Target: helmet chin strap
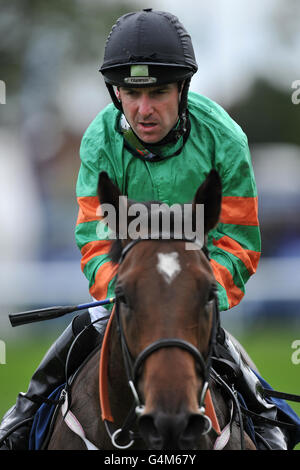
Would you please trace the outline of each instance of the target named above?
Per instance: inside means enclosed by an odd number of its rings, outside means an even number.
[[[183,136],[187,131],[188,123],[188,115],[187,102],[188,92],[190,84],[191,79],[189,78],[184,81],[181,92],[181,98],[179,104],[179,126],[177,126],[178,120],[176,124],[162,140],[150,145],[141,140],[131,127],[132,131],[136,136],[137,138],[145,148],[150,150],[160,146],[165,145],[171,143],[176,143],[182,135]],[[105,83],[111,97],[112,101],[116,108],[122,112],[125,115],[121,102],[118,98],[111,84]]]
[[[113,103],[117,109],[124,113],[121,101],[118,99],[116,95],[114,90],[113,85],[109,84],[110,83],[105,82],[107,88]]]

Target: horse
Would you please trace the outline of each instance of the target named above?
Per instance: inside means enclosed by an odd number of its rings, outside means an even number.
[[[196,191],[191,207],[192,227],[196,227],[195,217],[197,205],[204,205],[204,218],[202,226],[204,237],[202,242],[195,236],[192,240],[183,236],[176,238],[173,233],[168,239],[162,236],[161,225],[155,236],[130,238],[128,229],[132,218],[126,220],[126,237],[120,238],[121,224],[117,216],[113,229],[117,235],[113,242],[110,254],[112,262],[117,264],[116,299],[114,312],[109,321],[109,331],[106,336],[107,350],[107,399],[109,403],[110,418],[103,419],[103,407],[99,393],[99,363],[103,346],[95,350],[78,372],[70,386],[71,397],[63,413],[57,413],[47,446],[47,450],[86,450],[88,441],[92,447],[102,450],[126,449],[139,450],[207,450],[220,448],[219,438],[225,428],[227,437],[221,449],[232,450],[239,449],[256,450],[255,445],[243,428],[235,410],[234,398],[222,383],[221,377],[212,369],[212,358],[218,325],[216,283],[205,247],[208,234],[218,223],[221,208],[222,190],[220,176],[213,169]],[[98,196],[101,208],[105,204],[111,205],[118,215],[120,210],[121,192],[104,171],[99,176]],[[80,424],[81,431],[77,433],[68,427],[65,419],[69,410]],[[213,407],[213,413],[209,418],[206,413],[207,402]],[[134,202],[126,199],[124,203],[128,212]],[[150,217],[153,203],[144,203]]]

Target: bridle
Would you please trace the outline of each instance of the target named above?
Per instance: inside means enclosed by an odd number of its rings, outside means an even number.
[[[205,359],[203,355],[194,345],[180,338],[162,338],[155,341],[150,344],[138,354],[135,360],[132,357],[127,344],[123,327],[120,315],[120,306],[123,296],[122,289],[116,289],[115,313],[127,379],[128,383],[133,395],[134,401],[133,406],[122,427],[116,431],[113,431],[109,422],[105,422],[106,428],[110,436],[114,446],[122,449],[130,447],[134,442],[134,434],[130,430],[131,424],[144,412],[144,407],[137,391],[137,385],[140,371],[146,359],[152,354],[160,349],[174,347],[182,349],[190,353],[194,358],[199,368],[203,381],[203,385],[199,403],[198,413],[204,418],[204,425],[202,434],[206,434],[211,430],[212,426],[211,420],[205,413],[205,399],[209,384],[209,380],[212,363],[212,357],[214,353],[219,325],[219,314],[217,292],[214,292],[213,303],[213,318],[208,353]],[[131,240],[123,249],[119,261],[119,266],[128,254],[138,243],[147,241],[162,240],[162,237],[153,239],[152,238]],[[191,243],[196,243],[209,260],[209,254],[207,248],[199,243],[197,239],[175,238],[170,238],[169,240],[181,241]],[[125,445],[118,444],[116,440],[126,436],[128,441],[128,433],[130,439],[129,443]]]
[[[204,419],[200,434],[204,435],[209,433],[212,428],[212,421],[205,413],[205,399],[209,386],[209,379],[218,384],[230,397],[230,417],[228,423],[219,434],[212,449],[217,450],[224,449],[230,437],[230,429],[235,415],[237,414],[240,433],[241,450],[245,450],[243,414],[257,419],[270,425],[283,427],[293,431],[297,430],[297,425],[268,418],[249,410],[240,404],[238,394],[233,384],[229,385],[213,367],[213,362],[220,360],[231,366],[233,371],[236,372],[236,365],[219,357],[217,344],[223,341],[223,331],[220,324],[220,318],[218,306],[217,292],[214,292],[213,301],[213,317],[208,352],[205,358],[194,345],[180,338],[162,338],[150,344],[138,354],[137,358],[133,359],[128,348],[120,316],[120,304],[122,300],[122,292],[115,290],[115,314],[128,383],[134,398],[132,406],[121,428],[115,429],[112,417],[105,412],[103,418],[104,425],[114,447],[118,449],[126,449],[132,446],[136,439],[141,439],[140,435],[131,430],[136,420],[144,411],[144,406],[141,402],[137,389],[137,384],[140,371],[145,361],[151,354],[160,349],[170,347],[180,348],[190,353],[194,358],[200,369],[203,380],[203,385],[199,401],[198,414]],[[64,420],[70,428],[84,440],[89,451],[97,448],[87,440],[82,427],[70,410],[69,386],[67,386],[62,395],[56,403],[66,402],[63,411]],[[300,402],[300,396],[276,391],[264,388],[265,396],[274,397]],[[150,240],[162,240],[162,237],[153,239],[141,239],[133,240],[123,248],[119,261],[120,265],[128,253],[139,242]],[[69,358],[74,345],[80,335],[95,323],[109,318],[110,314],[94,321],[76,337],[68,353]],[[196,242],[209,261],[209,254],[205,245],[203,246],[195,240],[182,238],[175,241]],[[66,420],[70,413],[71,426]],[[68,377],[67,370],[68,358],[66,363],[66,377]],[[122,445],[119,440],[128,442]],[[74,429],[74,422],[78,424]],[[4,441],[6,435],[0,441]]]

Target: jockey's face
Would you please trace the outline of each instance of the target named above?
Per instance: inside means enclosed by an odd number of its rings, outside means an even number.
[[[121,101],[126,118],[131,127],[140,139],[146,143],[156,143],[163,139],[175,125],[178,119],[178,108],[180,95],[177,83],[172,83],[161,86],[138,88],[131,88],[119,87],[118,97]]]

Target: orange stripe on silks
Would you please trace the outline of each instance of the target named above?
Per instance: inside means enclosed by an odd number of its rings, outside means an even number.
[[[104,255],[109,253],[111,245],[111,241],[105,240],[96,240],[98,241],[93,241],[88,243],[82,247],[81,252],[82,256],[81,263],[81,267],[82,271],[83,271],[86,265],[90,260],[96,256]]]
[[[77,225],[83,223],[98,220],[100,220],[100,206],[98,198],[99,197],[93,196],[89,197],[78,197],[77,200],[79,207],[79,209],[77,221]]]
[[[107,294],[108,286],[110,282],[117,273],[118,266],[109,261],[103,264],[98,270],[95,277],[95,281],[91,288],[89,289],[92,296],[97,300],[101,300],[106,298]]]
[[[222,203],[220,221],[222,223],[241,225],[255,226],[259,226],[258,215],[258,197],[232,197],[226,196],[222,198]]]
[[[240,244],[228,236],[224,236],[218,240],[213,239],[213,244],[217,247],[231,253],[237,257],[243,262],[247,269],[250,274],[255,274],[259,262],[260,256],[260,252],[249,250],[243,249]]]
[[[210,260],[216,281],[226,290],[229,306],[231,308],[239,303],[244,295],[244,292],[238,287],[234,283],[233,278],[231,274],[227,268],[215,261],[212,259]]]

